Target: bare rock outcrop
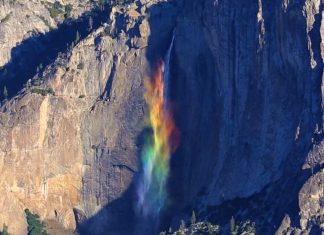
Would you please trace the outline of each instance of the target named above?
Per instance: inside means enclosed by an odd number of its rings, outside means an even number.
[[[324,206],[323,208],[324,200],[324,170],[322,170],[310,178],[303,186],[299,194],[300,219],[300,224],[302,229],[306,230],[310,230],[313,226],[317,226],[323,230],[324,228]]]
[[[11,101],[4,106],[10,113],[1,114],[2,129],[1,136],[3,138],[0,156],[2,157],[1,174],[2,189],[11,195],[2,194],[3,200],[1,205],[2,209],[16,200],[19,206],[12,214],[3,211],[2,222],[10,225],[10,231],[15,234],[25,234],[21,226],[25,225],[24,216],[24,209],[29,208],[43,218],[56,219],[68,228],[75,228],[74,216],[71,209],[80,201],[82,166],[82,152],[78,145],[78,140],[81,134],[80,129],[74,122],[80,121],[79,114],[86,107],[84,102],[76,100],[67,100],[62,97],[45,97],[30,93],[18,99]],[[77,105],[80,110],[74,110],[70,108]]]
[[[89,11],[98,5],[91,1],[80,1],[76,0],[60,1],[35,1],[13,0],[8,0],[0,2],[0,68],[10,61],[11,57],[12,49],[25,40],[39,34],[43,34],[55,29],[61,23],[66,19],[76,19],[84,13]]]

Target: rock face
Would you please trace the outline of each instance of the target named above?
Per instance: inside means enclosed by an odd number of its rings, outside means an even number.
[[[178,102],[178,122],[183,135],[181,148],[174,161],[174,181],[179,180],[174,187],[179,189],[178,185],[184,185],[173,197],[180,198],[176,205],[189,203],[182,199],[196,200],[196,206],[209,211],[208,207],[240,198],[246,198],[261,192],[264,197],[278,191],[278,181],[285,188],[281,200],[292,191],[290,178],[302,179],[307,173],[301,169],[311,147],[322,139],[322,95],[321,90],[323,67],[321,53],[321,18],[322,4],[318,1],[294,1],[286,4],[282,1],[206,1],[193,1],[186,3],[183,16],[179,17],[176,32],[174,63],[174,97]],[[285,214],[279,207],[272,212],[282,219]],[[261,217],[250,214],[246,217],[253,216],[256,221]],[[262,232],[268,234],[274,233],[271,229]],[[285,210],[289,211],[291,204],[287,203]],[[320,189],[324,186],[320,184],[315,188]],[[260,212],[264,209],[257,203]],[[202,196],[196,199],[199,192]],[[269,192],[263,192],[266,187]],[[270,224],[263,226],[270,228]]]
[[[83,1],[82,2],[72,0],[64,1],[35,1],[13,0],[8,1],[2,1],[0,7],[0,49],[1,47],[0,56],[0,67],[4,66],[11,58],[12,49],[25,40],[33,36],[53,30],[66,18],[71,18],[69,19],[77,18],[86,11],[89,11],[96,6],[90,1]]]
[[[323,205],[324,201],[324,194],[323,190],[324,178],[324,173],[323,168],[322,170],[310,178],[304,185],[301,190],[299,194],[299,204],[301,216],[300,220],[300,224],[302,229],[308,229],[312,227],[312,225],[317,225],[323,229],[324,217]]]
[[[134,185],[140,166],[138,159],[146,109],[143,83],[157,59],[163,57],[174,33],[175,41],[171,57],[171,93],[177,125],[181,133],[180,147],[172,158],[169,188],[170,202],[166,209],[166,221],[170,221],[191,208],[222,225],[228,223],[230,217],[254,220],[261,234],[283,234],[313,233],[323,229],[323,188],[322,77],[323,73],[322,18],[323,3],[315,0],[232,1],[214,0],[170,1],[135,1],[124,6],[111,6],[77,23],[72,23],[71,29],[92,28],[80,32],[78,40],[61,38],[64,12],[51,19],[48,3],[20,2],[3,3],[0,12],[0,65],[7,70],[0,73],[1,92],[5,83],[10,89],[10,99],[2,103],[0,115],[0,207],[4,209],[0,216],[0,224],[6,223],[14,235],[26,234],[26,223],[23,213],[24,208],[28,208],[46,220],[55,220],[68,229],[78,228],[83,234],[131,234],[137,226],[133,211]],[[49,27],[57,27],[57,31],[51,37],[51,42],[58,41],[69,45],[62,53],[50,53],[55,60],[51,62],[40,53],[37,60],[49,66],[36,71],[36,63],[27,71],[21,61],[28,61],[28,55],[19,49],[13,60],[11,56],[14,46],[29,39],[33,35],[30,31],[48,34],[54,30]],[[76,18],[96,5],[89,2],[63,1],[61,7],[72,4],[71,19]],[[48,44],[42,43],[42,51],[51,50]]]
[[[320,91],[321,77],[321,58],[316,58],[317,67],[313,69],[307,38],[306,23],[303,13],[303,1],[290,4],[287,9],[283,9],[281,0],[274,2],[269,6],[262,2],[253,1],[236,3],[206,1],[204,5],[193,1],[186,12],[192,16],[186,15],[177,28],[176,59],[177,66],[175,70],[178,76],[177,87],[181,88],[182,93],[176,93],[177,97],[184,97],[183,104],[191,103],[190,109],[183,108],[182,116],[192,118],[185,123],[179,113],[181,123],[189,125],[183,127],[186,145],[183,150],[197,156],[196,171],[211,168],[201,180],[195,171],[191,171],[194,185],[198,185],[205,181],[208,186],[206,202],[210,204],[218,204],[222,201],[240,196],[247,196],[258,191],[270,182],[280,178],[290,157],[300,159],[306,154],[301,151],[300,156],[292,156],[301,145],[308,147],[311,143],[311,136],[321,117],[321,95]],[[205,17],[201,20],[192,22],[193,14]],[[196,130],[200,140],[189,139]],[[197,123],[198,128],[192,129],[192,123]],[[291,28],[291,22],[295,22],[296,27]],[[191,191],[200,187],[190,187]],[[198,156],[204,156],[205,162]],[[187,161],[193,161],[190,156]],[[199,41],[195,35],[199,35]],[[194,52],[189,48],[195,48]],[[189,85],[188,80],[193,81]]]
[[[22,94],[3,104],[1,115],[1,136],[4,140],[1,144],[1,186],[2,193],[1,208],[8,208],[8,212],[1,215],[1,222],[10,225],[10,230],[15,234],[26,234],[26,224],[22,210],[27,207],[44,219],[57,220],[66,228],[75,229],[76,224],[73,207],[88,219],[106,205],[120,197],[131,182],[134,173],[138,171],[138,156],[137,137],[143,128],[144,118],[143,80],[147,75],[149,70],[144,49],[137,49],[131,42],[135,37],[146,43],[149,35],[146,16],[137,17],[129,16],[124,9],[117,9],[116,14],[123,24],[118,26],[113,23],[101,27],[79,43],[65,55],[60,55],[55,62],[42,73],[41,78],[37,75],[32,81],[33,85],[40,80],[47,81],[36,89],[47,90],[50,86],[56,94],[43,96],[35,93],[35,88],[27,87]],[[144,25],[139,34],[139,25]],[[20,219],[16,220],[18,214]]]

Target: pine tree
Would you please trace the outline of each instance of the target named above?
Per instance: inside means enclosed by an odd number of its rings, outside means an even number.
[[[75,45],[76,44],[78,43],[80,39],[80,34],[78,30],[76,33]]]
[[[8,97],[8,91],[6,87],[7,86],[4,86],[3,95],[6,100]]]
[[[180,227],[179,226],[179,231],[181,235],[184,235],[185,233],[186,226],[184,220],[181,220]]]
[[[196,218],[195,211],[192,211],[191,221],[191,225],[194,225],[196,222]]]
[[[39,73],[43,68],[43,66],[41,62],[37,67],[36,69],[36,73]]]
[[[238,228],[235,222],[235,220],[233,216],[232,216],[230,220],[230,234],[232,235],[236,235],[238,232]]]
[[[93,28],[93,19],[90,15],[89,20],[88,25],[89,23],[88,31],[91,31]]]

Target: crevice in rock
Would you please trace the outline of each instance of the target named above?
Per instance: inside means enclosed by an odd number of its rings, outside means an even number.
[[[103,94],[99,97],[102,99],[110,100],[111,96],[111,92],[113,81],[117,71],[117,65],[118,57],[115,55],[113,59],[113,63],[111,71],[108,79],[107,80],[105,88]]]
[[[315,15],[315,21],[312,29],[308,34],[310,38],[311,44],[311,53],[313,53],[313,58],[316,64],[317,65],[313,68],[312,81],[312,103],[313,121],[313,125],[317,127],[323,133],[322,115],[323,116],[321,107],[322,101],[322,96],[317,94],[321,94],[321,90],[323,71],[323,62],[321,54],[321,42],[322,38],[320,30],[321,28],[322,18],[323,4],[321,1],[319,8],[319,13]]]

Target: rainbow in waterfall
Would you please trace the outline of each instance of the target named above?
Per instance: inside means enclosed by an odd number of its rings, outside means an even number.
[[[160,60],[157,65],[155,70],[151,78],[146,80],[145,85],[146,90],[145,97],[149,110],[147,122],[152,131],[147,137],[141,154],[142,168],[142,173],[138,188],[138,205],[140,210],[143,215],[158,215],[160,211],[163,207],[167,196],[166,185],[169,173],[169,164],[171,155],[177,147],[178,132],[173,120],[173,118],[168,101],[169,65],[170,55],[173,43],[173,39],[164,61]]]

